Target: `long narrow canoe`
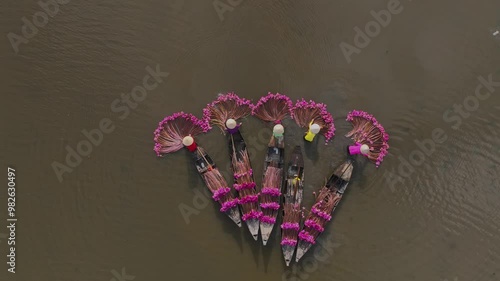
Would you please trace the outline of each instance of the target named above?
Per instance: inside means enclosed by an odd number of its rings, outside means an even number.
[[[200,146],[197,150],[192,152],[192,155],[198,172],[208,187],[213,186],[223,187],[217,191],[213,198],[221,203],[221,211],[226,213],[240,228],[241,226],[241,221],[239,209],[237,204],[238,200],[230,193],[230,190],[226,181],[219,171],[213,160],[211,158]],[[223,192],[218,193],[219,191]]]
[[[303,157],[300,146],[296,146],[292,153],[287,169],[287,176],[284,194],[284,199],[283,222],[281,226],[281,232],[282,236],[281,243],[284,259],[287,266],[290,264],[297,245],[297,238],[300,228],[301,214],[302,216],[301,205],[303,197],[304,165]]]
[[[266,245],[274,227],[280,206],[280,196],[283,183],[284,165],[284,137],[282,136],[277,137],[273,135],[271,140],[265,160],[262,187],[260,194],[260,204],[262,215],[260,222],[261,238],[262,236],[263,245]]]
[[[304,254],[315,244],[318,237],[325,229],[326,224],[330,221],[332,213],[333,213],[341,199],[350,181],[353,169],[353,159],[348,159],[336,168],[324,187],[322,187],[317,196],[316,202],[312,207],[304,224],[304,228],[299,234],[299,240],[296,258],[297,263],[301,259]]]
[[[240,207],[243,215],[242,219],[247,225],[250,232],[255,240],[258,240],[260,211],[258,203],[258,194],[255,187],[256,187],[245,142],[239,130],[229,133],[229,149],[234,175],[235,185],[234,183],[235,188],[238,192],[240,200]]]

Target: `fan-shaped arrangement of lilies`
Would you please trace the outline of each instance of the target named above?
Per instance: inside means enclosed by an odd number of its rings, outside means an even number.
[[[305,167],[301,145],[294,147],[287,160],[285,140],[286,130],[282,121],[287,118],[293,119],[298,126],[306,130],[303,135],[304,145],[318,145],[318,135],[323,135],[325,143],[331,141],[335,133],[334,121],[325,104],[301,99],[294,103],[286,95],[270,93],[262,97],[254,104],[249,100],[232,93],[220,95],[203,109],[203,115],[201,119],[190,113],[178,112],[165,117],[159,124],[154,133],[154,150],[159,157],[178,151],[183,148],[190,152],[194,166],[220,208],[237,226],[242,227],[242,220],[254,239],[258,241],[259,233],[264,246],[271,239],[273,231],[281,231],[281,246],[285,263],[288,267],[294,257],[297,263],[315,243],[320,234],[325,231],[335,209],[344,195],[354,169],[355,155],[361,155],[378,167],[388,152],[388,135],[380,123],[371,115],[363,111],[354,110],[349,113],[346,120],[352,123],[352,130],[345,135],[353,140],[353,145],[349,146],[347,159],[336,168],[322,187],[315,192],[316,198],[314,204],[308,209],[303,205],[304,185],[304,177],[312,167]],[[246,118],[252,116],[256,117],[273,130],[265,152],[264,168],[261,173],[253,170],[248,148],[243,138],[254,133],[244,125]],[[206,150],[196,142],[196,137],[211,130],[214,124],[226,136],[233,178],[226,180]],[[255,176],[261,176],[261,186],[256,185]],[[278,221],[282,222],[276,227]]]

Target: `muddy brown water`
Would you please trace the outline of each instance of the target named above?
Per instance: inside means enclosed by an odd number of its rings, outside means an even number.
[[[71,1],[52,8],[53,18],[39,13],[37,32],[25,27],[28,38],[23,37],[23,16],[32,23],[34,14],[43,10],[36,1],[3,1],[0,5],[2,109],[0,113],[1,160],[5,178],[7,166],[16,168],[16,274],[7,272],[7,219],[6,178],[1,193],[0,280],[94,281],[125,280],[382,280],[387,281],[500,280],[500,166],[500,85],[480,81],[480,77],[500,82],[500,39],[492,33],[500,28],[500,1],[401,1],[387,26],[371,30],[374,37],[346,59],[339,45],[344,42],[355,48],[356,27],[363,29],[374,18],[370,12],[386,9],[394,1],[205,1]],[[351,127],[343,120],[350,109],[363,109],[375,115],[391,135],[389,155],[379,169],[359,160],[350,186],[316,250],[309,253],[299,265],[285,268],[276,231],[266,248],[254,241],[246,229],[239,229],[210,202],[199,198],[207,193],[185,150],[158,160],[153,152],[152,131],[165,115],[182,110],[200,115],[202,108],[220,92],[229,91],[254,100],[270,91],[325,102],[336,120],[337,134],[329,146],[319,143],[305,147],[305,206],[311,207],[313,196],[335,165],[341,163],[348,140],[343,136]],[[249,144],[258,184],[270,126],[249,117],[241,129]],[[81,159],[73,158],[59,181],[52,165],[56,162],[66,165],[67,146],[74,150],[85,137],[81,130],[90,131],[101,127],[108,132]],[[227,141],[216,129],[198,139],[228,176]],[[161,73],[138,103],[125,104],[119,95],[130,93],[158,65]],[[302,130],[287,120],[287,152],[301,142]],[[186,221],[179,208],[194,207],[194,212]],[[481,99],[474,96],[478,86]]]

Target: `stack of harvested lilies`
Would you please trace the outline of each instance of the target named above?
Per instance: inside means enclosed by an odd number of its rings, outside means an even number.
[[[265,246],[271,238],[271,234],[274,229],[281,229],[281,246],[285,263],[289,267],[294,254],[297,263],[315,243],[320,234],[324,232],[333,212],[343,196],[350,181],[354,168],[355,154],[363,156],[378,167],[388,152],[388,135],[380,123],[371,115],[363,111],[354,110],[349,113],[346,120],[352,123],[353,129],[345,135],[353,140],[354,144],[348,147],[348,158],[338,166],[317,193],[315,202],[308,211],[302,206],[304,187],[304,176],[309,168],[304,167],[302,149],[299,145],[293,149],[288,162],[286,162],[285,128],[281,121],[287,118],[292,118],[298,126],[307,130],[303,136],[306,145],[316,145],[316,135],[321,134],[328,143],[335,134],[334,120],[324,104],[301,99],[294,104],[286,95],[270,93],[259,99],[256,104],[233,93],[220,95],[204,109],[202,120],[189,113],[178,112],[164,118],[154,133],[155,151],[159,157],[177,151],[184,147],[190,152],[196,169],[212,194],[213,200],[219,203],[221,211],[240,227],[243,220],[254,239],[258,241],[259,233]],[[255,173],[250,162],[250,157],[244,137],[251,134],[241,121],[250,114],[272,125],[272,132],[265,157],[261,186],[257,185],[254,179]],[[229,185],[208,153],[195,141],[195,137],[212,129],[215,124],[228,139],[229,157],[233,174],[233,184]],[[281,223],[274,227],[280,219]]]

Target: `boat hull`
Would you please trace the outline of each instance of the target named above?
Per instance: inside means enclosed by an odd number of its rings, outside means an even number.
[[[195,166],[197,170],[204,182],[208,188],[209,184],[204,177],[209,174],[207,173],[212,173],[217,172],[218,176],[218,181],[221,186],[227,187],[227,183],[223,176],[219,173],[216,165],[210,156],[209,156],[200,146],[198,150],[193,152],[192,157],[193,157]],[[238,206],[231,208],[224,213],[239,227],[241,227],[241,218]]]
[[[325,185],[320,191],[315,203],[308,216],[308,219],[312,219],[316,216],[317,221],[322,221],[323,225],[319,226],[324,229],[318,233],[305,226],[302,231],[305,231],[309,236],[313,237],[315,241],[320,235],[326,227],[330,219],[325,220],[324,217],[333,214],[335,210],[342,198],[351,178],[353,167],[353,159],[349,159],[337,167]],[[298,248],[297,246],[296,263],[312,248],[313,244],[305,240],[299,239]],[[333,202],[328,211],[323,209],[324,213],[320,216],[312,210],[317,206],[321,206],[320,202],[322,202],[323,198],[328,198],[328,201]],[[319,219],[320,217],[324,218]]]
[[[297,246],[296,261],[297,262],[307,253],[312,246],[312,244],[305,242],[301,240],[298,244]]]
[[[251,170],[251,165],[249,159],[248,152],[246,148],[246,144],[241,133],[238,131],[228,135],[229,149],[233,172],[239,170],[235,167],[235,163],[239,163],[245,166],[244,173],[247,174],[243,177],[235,177],[235,184],[255,184]],[[245,222],[253,238],[257,241],[259,230],[259,220],[257,217],[253,217],[246,220]],[[250,213],[249,209],[254,212],[259,213],[260,210],[258,202],[253,202],[240,204],[241,213],[245,216],[245,212]],[[255,188],[238,191],[238,193],[240,200],[245,196],[257,196],[258,193]]]
[[[282,250],[284,259],[287,267],[288,266],[289,266],[293,258],[293,255],[295,251],[295,246],[284,245],[283,247],[282,245]]]
[[[293,151],[287,168],[287,178],[284,193],[283,223],[281,227],[281,237],[283,257],[287,266],[289,266],[292,260],[297,244],[297,240],[302,213],[301,206],[303,195],[304,165],[303,158],[300,146],[296,146]],[[296,241],[294,245],[292,241]]]
[[[234,207],[236,208],[232,208],[225,212],[234,223],[239,227],[243,226],[242,225],[241,221],[240,212],[238,207]]]
[[[274,224],[271,224],[260,222],[260,228],[262,241],[264,246],[268,244],[267,243],[271,235],[272,231],[274,227]]]
[[[284,153],[284,137],[275,137],[273,134],[269,143],[264,165],[264,169],[262,183],[263,188],[274,188],[276,192],[274,195],[266,194],[265,195],[263,189],[261,189],[260,197],[261,209],[264,217],[261,220],[260,226],[263,245],[265,246],[270,238],[275,224],[279,209],[267,208],[265,204],[275,204],[275,207],[279,207],[280,201],[280,194],[282,189],[283,181]],[[274,221],[274,223],[270,222]]]
[[[250,219],[246,221],[245,222],[251,234],[255,241],[259,240],[258,239],[259,233],[259,220],[257,219]]]

